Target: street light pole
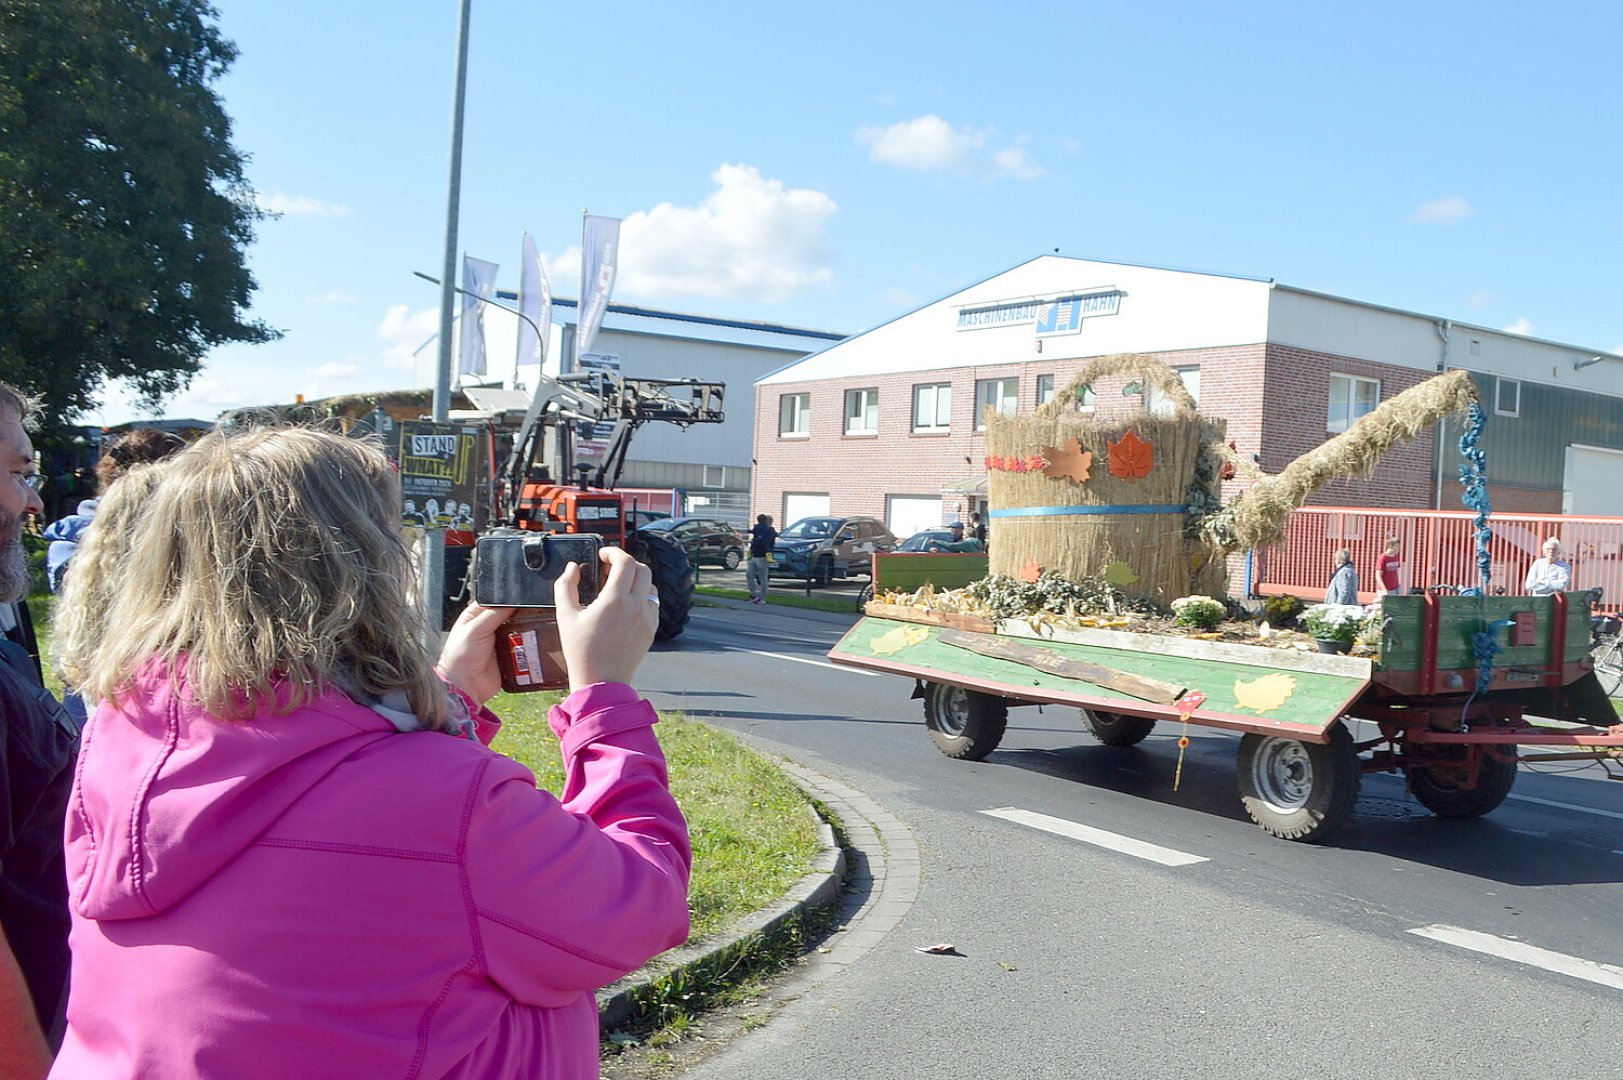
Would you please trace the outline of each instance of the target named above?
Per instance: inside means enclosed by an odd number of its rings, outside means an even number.
[[[468,42],[472,0],[461,0],[455,77],[440,319],[440,337],[432,413],[434,423],[447,423],[449,416],[457,241]],[[423,608],[430,627],[437,633],[443,625],[443,609],[445,556],[442,530],[426,530],[423,566]]]

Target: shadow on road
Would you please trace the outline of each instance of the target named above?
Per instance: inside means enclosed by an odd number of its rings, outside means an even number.
[[[1536,830],[1527,825],[1528,809],[1512,801],[1480,819],[1446,819],[1433,815],[1407,794],[1399,777],[1366,776],[1352,817],[1319,848],[1366,852],[1506,884],[1525,887],[1623,882],[1623,842],[1612,823],[1574,811],[1549,810],[1562,817],[1556,827]],[[1239,801],[1234,739],[1194,739],[1186,755],[1179,791],[1171,789],[1177,753],[1176,734],[1155,735],[1134,748],[1115,748],[1086,744],[1054,749],[1000,749],[985,759],[1055,778],[1253,826]]]

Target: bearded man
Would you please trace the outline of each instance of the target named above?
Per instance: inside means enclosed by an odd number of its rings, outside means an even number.
[[[52,1048],[60,1042],[69,963],[67,936],[69,927],[63,835],[65,814],[78,733],[76,724],[42,685],[37,662],[24,647],[0,637],[0,723],[5,729],[0,751],[0,951],[0,1077],[43,1077],[51,1066]],[[41,484],[28,431],[33,405],[28,396],[0,381],[0,455],[9,474],[0,477],[0,604],[17,604],[26,596],[29,586],[26,557],[21,542],[22,519],[43,509],[38,490]]]

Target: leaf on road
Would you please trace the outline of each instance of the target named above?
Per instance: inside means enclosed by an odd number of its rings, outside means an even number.
[[[952,943],[941,943],[930,946],[917,947],[916,951],[927,954],[940,955],[963,956]]]
[[[1003,970],[1012,972],[1018,970],[1017,966],[1013,964],[1003,962],[999,962],[998,966]]]

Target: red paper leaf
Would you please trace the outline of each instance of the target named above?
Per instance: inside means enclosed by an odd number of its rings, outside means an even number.
[[[1117,443],[1108,443],[1108,467],[1112,475],[1122,479],[1142,478],[1153,468],[1154,457],[1152,444],[1139,438],[1134,431],[1128,430]]]
[[[1028,560],[1019,572],[1019,578],[1026,583],[1035,583],[1040,577],[1044,568],[1035,560]]]

